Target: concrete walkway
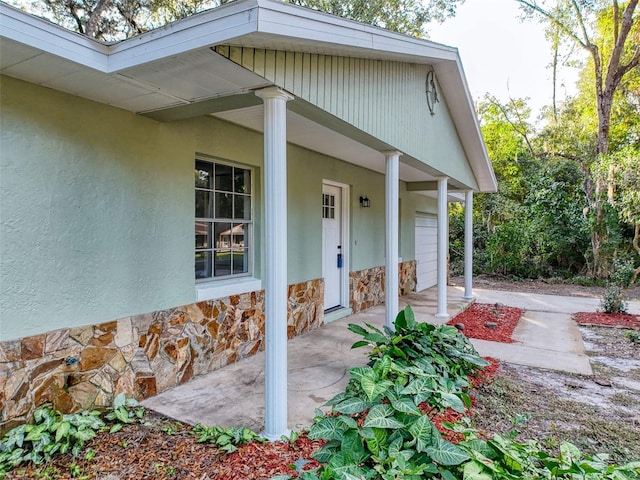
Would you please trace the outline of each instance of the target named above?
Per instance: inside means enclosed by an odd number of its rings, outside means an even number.
[[[517,343],[507,344],[477,340],[472,340],[481,355],[494,357],[507,362],[588,375],[592,374],[579,331],[569,314],[578,311],[596,311],[598,299],[591,299],[494,291],[477,289],[473,291],[477,302],[498,303],[523,308],[527,311],[513,334]],[[314,331],[288,341],[289,386],[288,427],[297,429],[311,424],[315,410],[343,389],[348,382],[347,368],[367,363],[365,348],[351,350],[350,346],[359,338],[347,330],[348,323],[370,323],[381,328],[384,323],[384,304],[323,326]],[[145,406],[168,416],[191,424],[200,423],[211,425],[235,426],[242,425],[259,432],[263,427],[264,411],[264,351],[206,375],[194,378],[184,385],[173,388],[142,402]],[[434,316],[436,309],[436,289],[429,289],[400,298],[400,309],[410,303],[418,320],[435,324],[443,322]],[[462,298],[463,290],[457,287],[448,287],[449,313],[454,316],[468,306],[469,302]],[[640,302],[635,302],[631,309],[640,311]]]

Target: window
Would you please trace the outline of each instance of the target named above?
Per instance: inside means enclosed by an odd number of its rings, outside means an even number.
[[[195,279],[200,280],[226,278],[250,274],[251,235],[251,170],[215,162],[197,160],[195,168]]]
[[[327,194],[322,193],[322,197],[323,211],[322,218],[327,219],[335,219],[335,195]]]

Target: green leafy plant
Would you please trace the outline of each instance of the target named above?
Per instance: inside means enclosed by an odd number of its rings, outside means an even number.
[[[93,438],[104,425],[98,411],[85,411],[73,414],[63,414],[56,410],[45,407],[41,407],[34,412],[34,423],[19,426],[8,432],[0,442],[0,474],[6,473],[22,463],[31,462],[35,464],[40,464],[51,459],[54,454],[71,452],[75,457],[79,454],[85,442]]]
[[[640,332],[634,330],[630,330],[626,332],[625,333],[625,337],[635,344],[640,345]]]
[[[438,326],[416,322],[412,309],[408,306],[396,318],[393,332],[387,329],[383,332],[371,325],[349,325],[349,330],[364,337],[351,348],[371,346],[368,365],[349,369],[351,379],[345,391],[336,396],[326,404],[332,408],[332,413],[326,417],[319,409],[308,438],[328,440],[325,446],[312,455],[325,465],[315,472],[305,472],[301,478],[312,480],[319,479],[394,479],[451,478],[451,468],[469,459],[468,453],[444,439],[427,414],[449,408],[463,413],[470,405],[468,376],[489,363],[478,356],[470,342],[452,326]]]
[[[613,284],[609,284],[606,289],[600,303],[600,310],[605,313],[615,314],[627,312],[627,306],[625,302],[622,289],[617,285]]]
[[[396,319],[395,332],[381,331],[370,325],[366,328],[352,324],[348,328],[364,337],[352,347],[371,346],[368,366],[349,369],[351,379],[346,389],[327,403],[333,410],[327,415],[318,409],[308,438],[327,440],[325,446],[312,455],[325,465],[315,470],[303,471],[295,465],[299,478],[306,480],[418,480],[431,478],[445,480],[506,480],[529,479],[640,480],[640,462],[619,466],[608,464],[606,455],[584,456],[570,443],[561,443],[558,454],[548,453],[536,442],[517,443],[514,436],[504,437],[498,435],[487,441],[468,427],[468,420],[449,426],[464,439],[455,444],[445,440],[426,413],[448,407],[463,413],[468,406],[468,376],[487,364],[475,351],[467,339],[451,327],[437,327],[416,322],[411,309],[407,307]],[[516,425],[528,421],[528,416],[522,415],[513,420]],[[288,480],[291,476],[281,475],[272,480]]]
[[[603,454],[584,456],[576,446],[568,442],[560,444],[557,455],[547,452],[535,440],[523,443],[497,435],[491,440],[481,440],[473,430],[466,430],[467,439],[458,444],[472,459],[460,466],[455,478],[485,480],[541,479],[592,480],[629,480],[640,479],[640,462],[634,462],[619,466],[608,463],[608,456]]]
[[[236,451],[238,446],[255,441],[262,442],[266,440],[263,437],[249,429],[244,427],[230,427],[226,428],[218,426],[205,426],[197,423],[190,432],[198,436],[197,442],[204,443],[212,443],[218,448],[229,453]]]
[[[111,433],[115,433],[121,430],[125,424],[140,423],[144,422],[145,409],[139,405],[138,401],[132,398],[126,398],[125,393],[119,393],[114,399],[113,406],[105,416],[105,419],[109,421],[112,425],[109,431]]]
[[[627,261],[615,260],[613,264],[613,269],[609,277],[609,282],[600,303],[600,309],[605,313],[625,313],[629,310],[625,300],[625,292],[633,282],[635,270],[632,262]]]

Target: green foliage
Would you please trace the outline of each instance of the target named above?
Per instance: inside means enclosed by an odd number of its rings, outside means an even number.
[[[561,444],[557,454],[548,453],[536,442],[521,443],[497,435],[491,440],[486,441],[481,439],[472,431],[466,431],[466,439],[458,444],[472,459],[458,469],[458,479],[489,480],[539,479],[596,480],[629,480],[640,479],[640,462],[635,462],[620,466],[609,464],[607,455],[584,456],[576,446],[567,442]]]
[[[416,0],[387,0],[383,2],[373,2],[366,0],[353,0],[346,2],[342,0],[287,0],[291,3],[308,7],[342,17],[348,18],[391,30],[419,37],[424,36],[426,24],[433,20],[441,21],[453,15],[458,4],[465,0],[450,0],[446,2],[439,0],[420,1]]]
[[[133,398],[126,398],[124,391],[115,397],[113,405],[105,416],[105,419],[109,421],[112,425],[109,431],[111,433],[117,432],[123,428],[125,424],[140,423],[144,422],[145,409]]]
[[[218,426],[205,426],[197,423],[190,432],[198,436],[197,442],[214,444],[218,448],[229,453],[236,451],[238,446],[255,441],[262,442],[266,440],[259,435],[248,428],[240,427],[231,427],[225,428]]]
[[[625,291],[630,286],[634,279],[635,270],[633,264],[629,261],[616,260],[613,264],[613,269],[610,274],[609,278],[609,282],[600,303],[600,310],[605,313],[610,313],[614,314],[627,312],[627,305],[625,301]]]
[[[114,0],[106,3],[96,0],[55,0],[43,2],[37,5],[27,0],[11,0],[11,4],[44,17],[67,28],[104,41],[116,41],[131,37],[166,24],[230,2],[231,0]],[[430,0],[426,1],[412,0],[387,0],[383,2],[371,2],[363,0],[352,0],[348,2],[337,0],[286,0],[292,3],[418,37],[424,37],[426,24],[432,21],[442,21],[455,14],[456,7],[465,0]]]
[[[73,414],[62,414],[58,411],[43,406],[34,412],[34,423],[19,426],[8,432],[0,442],[0,474],[4,474],[22,463],[31,462],[38,464],[49,461],[55,453],[72,453],[75,457],[79,454],[85,442],[93,438],[104,425],[100,417],[100,412],[96,411],[89,412],[85,411]]]
[[[296,467],[302,480],[419,480],[423,479],[470,480],[562,479],[571,480],[640,480],[640,461],[621,466],[610,465],[606,455],[585,456],[571,443],[563,443],[556,454],[547,453],[537,442],[518,443],[513,439],[496,435],[487,441],[461,423],[451,427],[465,438],[456,445],[445,440],[422,409],[449,407],[464,413],[468,400],[465,392],[468,386],[467,376],[487,364],[475,352],[467,339],[451,327],[438,327],[416,322],[412,310],[408,307],[396,317],[394,333],[370,326],[349,325],[349,330],[364,337],[352,347],[368,346],[372,348],[367,366],[352,368],[349,372],[352,377],[346,389],[327,403],[333,410],[327,417],[319,409],[309,434],[310,438],[327,440],[326,445],[313,456],[325,464],[317,470],[304,472]],[[272,480],[289,480],[291,476],[281,475]],[[520,416],[517,421],[526,421],[526,416]]]
[[[623,260],[615,260],[613,265],[613,269],[610,275],[609,281],[622,289],[626,289],[630,287],[632,283],[634,275],[635,270],[632,262]]]
[[[600,302],[600,309],[602,312],[612,314],[623,313],[627,311],[627,307],[624,298],[622,289],[617,285],[613,284],[609,284],[606,289],[604,294]]]
[[[635,344],[640,345],[640,332],[639,332],[635,330],[630,330],[626,332],[625,333],[625,337]]]
[[[583,190],[584,172],[576,162],[560,157],[538,155],[533,152],[553,148],[543,143],[552,138],[551,131],[538,135],[528,120],[529,111],[524,100],[513,100],[504,105],[488,95],[478,107],[483,133],[498,182],[498,193],[489,195],[477,194],[474,200],[474,267],[477,273],[490,273],[525,278],[558,276],[568,278],[583,271],[586,264],[585,252],[590,248],[589,219],[582,214],[587,201]],[[454,273],[461,273],[463,263],[464,209],[452,206],[450,217],[451,266]]]
[[[349,369],[351,379],[345,391],[336,396],[326,404],[332,408],[331,416],[324,416],[320,410],[309,432],[309,439],[327,439],[325,446],[313,455],[316,459],[327,464],[317,471],[303,474],[303,479],[396,479],[449,478],[451,469],[471,458],[461,449],[444,438],[423,410],[438,411],[449,407],[463,413],[470,405],[468,375],[489,364],[479,357],[468,340],[452,326],[438,326],[416,322],[411,307],[406,307],[396,318],[394,332],[380,330],[371,325],[348,325],[351,331],[364,337],[351,348],[371,346],[368,365]]]

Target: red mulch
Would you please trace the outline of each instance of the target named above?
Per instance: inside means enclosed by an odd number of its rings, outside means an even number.
[[[453,443],[457,443],[465,439],[462,433],[455,432],[446,427],[445,424],[458,422],[464,415],[469,416],[470,411],[464,414],[449,408],[446,410],[430,415],[432,421],[445,440],[451,441]],[[485,357],[485,360],[489,361],[490,365],[479,371],[477,375],[469,377],[471,383],[473,388],[477,388],[480,384],[484,383],[489,379],[495,375],[499,367],[499,360],[491,357]],[[425,402],[419,406],[423,412],[429,414],[429,407]],[[475,396],[471,395],[472,409],[476,400]]]
[[[453,326],[460,324],[465,328],[461,330],[467,337],[499,342],[506,343],[513,343],[511,336],[522,315],[523,310],[518,308],[505,306],[501,304],[490,304],[474,303],[466,310],[458,315],[447,323]],[[496,324],[494,329],[485,325],[489,322]]]
[[[301,468],[308,470],[320,466],[310,455],[323,446],[324,441],[313,441],[303,434],[294,442],[252,443],[242,446],[233,454],[226,454],[209,444],[196,442],[197,437],[189,433],[191,427],[173,421],[148,410],[145,419],[149,421],[148,425],[132,424],[113,434],[102,432],[86,444],[83,453],[76,458],[68,454],[56,456],[45,466],[26,465],[8,473],[6,479],[42,478],[71,479],[78,477],[85,478],[167,480],[171,479],[218,480],[267,480],[277,475],[288,474],[297,479],[297,473],[292,467],[300,459],[309,461]],[[463,415],[449,409],[438,413],[432,412],[432,420],[444,437],[452,441],[461,441],[461,435],[449,430],[443,424],[458,421]],[[470,379],[473,386],[477,386],[493,375],[499,366],[496,360],[487,358],[492,364]],[[87,458],[85,453],[92,449],[96,455],[92,458]]]
[[[261,443],[253,442],[243,446],[226,458],[222,467],[213,480],[264,479],[269,479],[278,475],[287,474],[297,478],[297,473],[292,467],[298,460],[303,459],[309,461],[302,468],[308,470],[320,467],[319,463],[311,457],[312,453],[320,449],[326,442],[319,440],[310,440],[306,435],[302,435],[293,443],[285,443],[281,442],[271,443]]]
[[[609,326],[627,328],[640,330],[640,317],[624,313],[613,314],[598,312],[579,312],[574,315],[574,319],[579,325],[590,326]]]

